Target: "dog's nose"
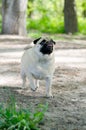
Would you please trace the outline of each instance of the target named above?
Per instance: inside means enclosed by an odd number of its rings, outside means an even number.
[[[54,45],[50,44],[46,46],[49,48],[53,48],[53,46]]]
[[[46,44],[49,46],[53,46],[53,44]]]

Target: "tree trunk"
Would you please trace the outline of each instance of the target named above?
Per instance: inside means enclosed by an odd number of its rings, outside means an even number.
[[[78,31],[77,17],[75,7],[75,0],[65,0],[64,5],[64,20],[65,32],[68,33],[74,33]]]
[[[26,12],[27,4],[27,0],[2,0],[2,33],[5,34],[13,34],[22,35],[26,35]]]

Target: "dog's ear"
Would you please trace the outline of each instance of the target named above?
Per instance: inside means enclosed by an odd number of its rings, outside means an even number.
[[[51,39],[51,41],[55,46],[56,42],[55,41]]]
[[[41,38],[42,37],[35,39],[33,42],[35,45]]]

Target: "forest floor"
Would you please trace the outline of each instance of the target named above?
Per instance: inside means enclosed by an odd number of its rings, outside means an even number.
[[[2,102],[6,103],[9,97],[9,95],[14,95],[18,103],[25,107],[32,105],[34,107],[41,103],[45,104],[47,101],[49,105],[48,110],[45,115],[44,121],[40,126],[41,130],[86,130],[86,40],[84,39],[71,39],[59,40],[55,41],[57,42],[55,49],[56,67],[55,73],[53,79],[53,85],[52,90],[54,97],[55,98],[45,98],[45,91],[44,82],[40,82],[40,86],[36,92],[32,92],[28,86],[28,83],[27,85],[28,91],[26,90],[22,90],[21,88],[22,80],[21,82],[20,71],[20,65],[21,57],[24,51],[24,47],[25,49],[33,39],[17,37],[18,36],[0,36],[0,102]]]

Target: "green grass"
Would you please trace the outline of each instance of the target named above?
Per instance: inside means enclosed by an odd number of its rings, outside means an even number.
[[[42,36],[43,34],[43,33],[37,30],[34,30],[30,29],[29,33],[28,31],[28,36],[32,38],[37,38]]]
[[[44,115],[48,107],[47,103],[46,105],[44,105],[41,104],[37,106],[34,112],[33,112],[29,109],[27,108],[25,109],[21,107],[18,106],[20,105],[17,105],[14,99],[15,98],[10,98],[8,104],[7,102],[6,106],[4,105],[0,105],[0,130],[39,130],[39,127],[38,126],[40,122],[44,117]]]

